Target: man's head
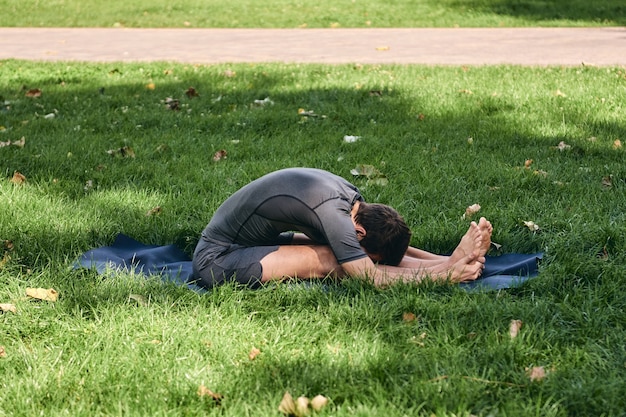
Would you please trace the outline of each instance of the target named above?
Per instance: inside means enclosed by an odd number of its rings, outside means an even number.
[[[375,255],[378,261],[383,264],[394,265],[398,265],[405,254],[410,242],[411,233],[404,220],[397,211],[388,206],[380,204],[370,204],[363,202],[359,202],[354,218],[357,228],[357,233],[360,238],[360,244],[363,248],[370,256]],[[358,226],[362,227],[364,231],[359,232]]]

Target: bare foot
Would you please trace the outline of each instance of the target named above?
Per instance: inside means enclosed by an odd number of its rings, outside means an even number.
[[[482,242],[479,250],[480,256],[485,256],[490,249],[491,245],[491,237],[493,230],[491,223],[485,218],[481,217],[478,224],[478,227],[481,233]]]
[[[452,266],[468,256],[470,260],[474,260],[480,256],[482,256],[482,252],[483,242],[481,230],[476,222],[472,221],[468,230],[462,238],[459,244],[448,260]]]

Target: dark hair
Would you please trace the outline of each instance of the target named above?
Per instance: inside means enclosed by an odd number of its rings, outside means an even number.
[[[369,204],[364,202],[360,202],[355,218],[356,223],[360,224],[366,231],[365,235],[359,243],[369,254],[375,254],[381,257],[380,263],[391,265],[398,265],[407,251],[411,237],[411,233],[404,220],[398,212],[392,208],[388,206],[380,204]]]

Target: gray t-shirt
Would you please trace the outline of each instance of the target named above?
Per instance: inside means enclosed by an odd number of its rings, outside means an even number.
[[[329,245],[340,264],[367,256],[359,244],[350,214],[355,201],[364,201],[358,189],[343,178],[323,170],[308,168],[289,168],[270,173],[248,184],[236,192],[219,207],[202,234],[202,240],[216,244],[228,245],[233,243],[245,246],[260,246],[282,244],[289,244],[294,234],[289,232],[298,231],[305,234],[316,243]]]

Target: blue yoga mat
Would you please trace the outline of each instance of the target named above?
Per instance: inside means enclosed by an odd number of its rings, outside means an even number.
[[[85,268],[95,270],[102,275],[108,271],[123,271],[150,276],[158,276],[165,282],[172,282],[198,292],[205,292],[206,289],[195,284],[192,271],[192,262],[188,255],[174,245],[159,246],[155,245],[146,245],[120,233],[111,246],[95,248],[81,255],[74,264],[74,268]],[[480,278],[474,281],[459,284],[461,288],[468,290],[488,290],[508,288],[517,286],[538,274],[538,262],[542,257],[541,253],[535,254],[509,254],[487,257],[483,274]]]

